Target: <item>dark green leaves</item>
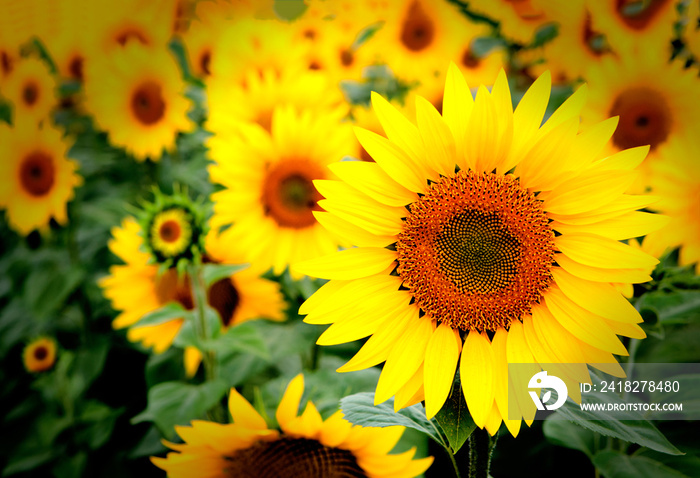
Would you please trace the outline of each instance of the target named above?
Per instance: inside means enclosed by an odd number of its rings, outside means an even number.
[[[691,478],[686,475],[670,468],[661,463],[645,457],[633,455],[631,456],[615,451],[601,451],[593,457],[593,464],[601,471],[604,476],[611,478]]]
[[[458,374],[456,373],[451,392],[445,404],[435,417],[436,420],[444,432],[447,438],[453,453],[457,453],[476,428],[476,425],[472,419],[462,392],[461,382]]]

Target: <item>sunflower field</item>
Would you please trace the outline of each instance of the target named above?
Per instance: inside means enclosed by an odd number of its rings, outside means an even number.
[[[517,477],[700,478],[700,54],[700,0],[0,0],[0,476],[5,477],[99,477],[304,478]],[[650,365],[687,366],[686,372],[646,379]],[[635,395],[641,383],[655,402],[642,408]],[[682,405],[656,414],[659,403]]]

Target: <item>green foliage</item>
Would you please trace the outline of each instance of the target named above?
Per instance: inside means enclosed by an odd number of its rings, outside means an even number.
[[[459,374],[455,374],[455,377],[450,394],[445,404],[435,417],[435,419],[440,426],[446,437],[453,453],[457,453],[477,427],[472,419],[467,407],[465,399],[462,390]]]

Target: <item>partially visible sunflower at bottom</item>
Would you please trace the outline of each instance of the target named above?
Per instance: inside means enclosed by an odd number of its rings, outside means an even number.
[[[163,442],[174,451],[165,458],[151,457],[152,463],[166,471],[169,477],[225,478],[232,476],[264,478],[289,477],[303,478],[360,477],[410,478],[423,473],[432,463],[433,457],[414,460],[415,448],[399,454],[389,454],[402,435],[405,427],[369,428],[352,425],[344,419],[340,410],[324,421],[312,402],[308,402],[303,414],[297,415],[304,388],[303,376],[299,375],[290,382],[276,411],[276,419],[282,431],[269,428],[264,418],[232,387],[229,398],[229,410],[234,423],[222,424],[204,421],[193,421],[191,427],[175,427],[185,444]]]
[[[131,327],[127,334],[128,339],[152,348],[158,354],[168,349],[179,332],[185,319],[176,319],[156,325],[139,327],[134,325],[144,316],[171,302],[177,302],[189,311],[194,308],[194,302],[188,275],[179,275],[173,266],[159,276],[159,265],[151,261],[151,256],[142,249],[143,239],[140,233],[141,228],[134,218],[126,218],[120,227],[115,227],[112,231],[113,238],[109,244],[110,250],[126,264],[111,266],[110,275],[99,281],[105,295],[120,312],[112,324],[116,328]],[[246,269],[212,284],[208,291],[208,303],[219,313],[224,329],[251,319],[264,318],[277,321],[284,320],[285,303],[278,284],[260,277],[255,270]],[[211,230],[205,240],[206,260],[224,264],[234,264],[242,262],[231,248],[230,243]],[[185,351],[185,367],[188,374],[193,376],[199,365],[202,356],[196,349],[188,347]],[[185,230],[174,227],[166,228],[168,236],[176,229]]]

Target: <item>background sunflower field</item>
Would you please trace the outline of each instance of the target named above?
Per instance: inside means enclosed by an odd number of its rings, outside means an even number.
[[[628,363],[700,363],[700,137],[700,2],[696,0],[553,1],[518,0],[0,0],[0,315],[0,472],[2,476],[45,477],[192,476],[237,476],[241,468],[225,468],[227,452],[195,451],[203,467],[188,468],[179,461],[190,445],[213,442],[232,420],[263,442],[276,432],[353,452],[349,460],[369,476],[453,476],[475,452],[468,438],[475,428],[457,379],[443,409],[427,420],[419,392],[395,396],[409,406],[396,413],[390,401],[373,407],[382,364],[342,374],[337,371],[360,352],[370,333],[353,325],[334,333],[333,319],[305,314],[315,306],[332,315],[333,304],[322,304],[325,280],[304,275],[302,264],[356,245],[371,235],[389,236],[387,223],[350,223],[356,212],[333,203],[331,181],[344,175],[338,161],[375,161],[357,128],[382,135],[387,123],[378,112],[385,103],[420,127],[424,108],[443,114],[443,91],[451,73],[462,75],[475,96],[481,84],[491,89],[499,77],[510,90],[514,107],[541,74],[552,76],[545,120],[585,83],[588,97],[580,112],[581,131],[614,116],[620,118],[600,157],[648,145],[649,152],[625,190],[629,208],[667,217],[650,233],[632,218],[624,224],[598,217],[594,232],[619,227],[643,231],[624,243],[659,260],[642,278],[613,284],[641,315],[644,339],[620,335]],[[695,421],[595,421],[585,424],[559,420],[536,421],[511,434],[504,424],[485,454],[491,457],[490,476],[700,477],[700,442]],[[365,187],[386,195],[388,207],[403,211],[390,190],[373,183]],[[340,408],[352,424],[383,429],[348,435],[350,428],[336,413]],[[294,453],[269,448],[265,459],[282,462]],[[391,451],[378,445],[383,441],[399,443]],[[357,301],[356,316],[370,309]],[[377,218],[368,205],[361,216]],[[697,406],[700,396],[690,396],[688,406]],[[633,204],[644,193],[654,198]]]

